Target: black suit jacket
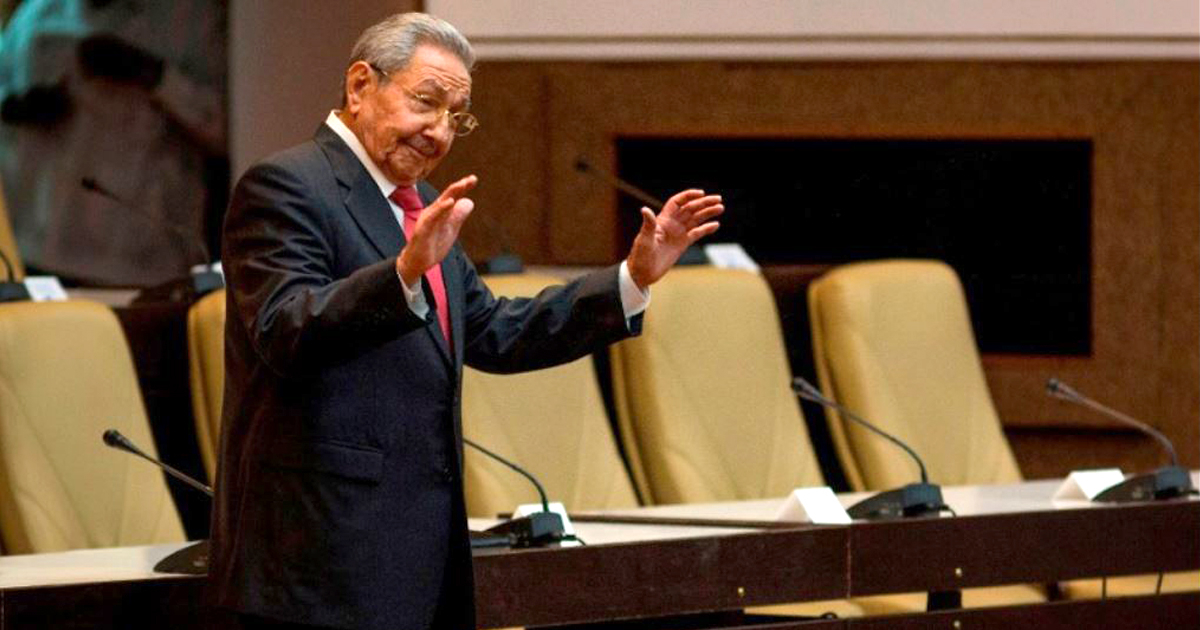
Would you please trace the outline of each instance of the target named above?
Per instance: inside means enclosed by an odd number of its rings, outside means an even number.
[[[462,363],[491,372],[525,371],[572,360],[628,335],[614,266],[528,300],[494,299],[457,244],[442,264],[454,344],[449,353],[433,313],[421,320],[406,306],[394,263],[404,236],[379,188],[345,143],[323,124],[311,141],[271,157],[249,170],[237,184],[225,223],[223,257],[227,281],[226,374],[221,451],[212,528],[211,587],[217,605],[284,620],[345,628],[426,628],[434,621],[452,627],[474,627],[470,552],[462,500],[460,390]],[[419,188],[428,203],[436,193],[424,183]]]

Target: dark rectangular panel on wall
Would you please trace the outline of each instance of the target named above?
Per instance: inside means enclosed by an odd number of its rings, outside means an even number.
[[[727,208],[719,240],[741,243],[756,261],[771,264],[834,264],[887,257],[936,258],[952,264],[963,281],[980,347],[984,352],[1084,356],[1091,352],[1091,187],[1092,142],[1087,139],[1016,139],[623,137],[615,141],[620,176],[660,197],[693,185],[724,194]],[[622,197],[620,239],[628,241],[637,230],[638,201]]]

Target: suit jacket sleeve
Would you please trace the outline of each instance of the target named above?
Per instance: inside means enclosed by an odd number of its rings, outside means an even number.
[[[533,298],[495,298],[479,278],[474,268],[464,256],[462,260],[465,292],[465,334],[464,363],[486,372],[505,373],[539,369],[571,361],[601,349],[605,346],[640,332],[642,315],[635,316],[627,323],[620,299],[617,276],[619,267],[614,266],[589,274],[570,283],[546,288]]]
[[[246,330],[254,349],[272,370],[283,375],[310,373],[328,364],[347,361],[393,338],[426,325],[405,304],[393,257],[359,268],[340,278],[335,268],[334,236],[329,214],[343,206],[336,185],[313,186],[313,178],[301,175],[302,169],[269,162],[254,167],[242,178],[234,192],[225,226],[223,258],[235,312],[230,313]]]

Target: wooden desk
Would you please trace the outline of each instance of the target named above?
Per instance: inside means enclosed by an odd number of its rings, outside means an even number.
[[[1037,482],[1004,487],[946,488],[945,496],[961,517],[817,527],[800,523],[784,526],[771,522],[780,500],[649,508],[577,515],[576,528],[588,547],[479,553],[476,558],[477,604],[481,627],[581,624],[642,619],[645,623],[624,628],[706,627],[805,628],[953,628],[1010,628],[1019,623],[1038,628],[1200,628],[1200,593],[1051,603],[1037,605],[844,620],[795,621],[742,618],[736,611],[748,606],[902,591],[928,590],[1199,568],[1200,564],[1200,500],[1104,507],[1080,502],[1054,503],[1049,500],[1057,482]],[[202,605],[202,578],[155,575],[148,569],[174,545],[0,558],[0,630],[33,627],[109,628],[126,627],[202,628],[221,616]],[[652,523],[690,518],[694,525]],[[684,620],[668,626],[667,616]]]

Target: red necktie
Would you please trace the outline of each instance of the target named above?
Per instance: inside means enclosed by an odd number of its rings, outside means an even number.
[[[414,186],[398,188],[391,194],[390,199],[402,208],[404,215],[403,228],[406,238],[410,239],[415,226],[424,206]],[[427,271],[425,275],[431,286],[435,301],[438,320],[448,347],[453,348],[451,339],[446,292],[440,264],[434,266]]]

